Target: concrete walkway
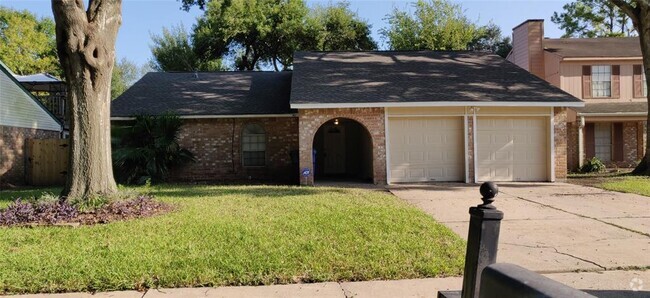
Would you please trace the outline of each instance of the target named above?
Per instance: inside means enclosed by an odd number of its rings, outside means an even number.
[[[614,192],[588,187],[562,183],[548,184],[512,183],[499,185],[500,191],[494,205],[505,214],[501,227],[498,261],[517,264],[540,273],[571,272],[576,270],[587,271],[645,268],[650,267],[650,197]],[[421,186],[402,186],[390,190],[396,195],[422,209],[466,239],[469,219],[468,208],[481,202],[478,187],[461,184],[438,184]]]
[[[127,291],[92,294],[84,293],[59,294],[49,295],[42,294],[36,295],[11,296],[25,298],[148,298],[221,297],[321,297],[344,298],[353,297],[364,298],[427,297],[435,298],[438,290],[460,289],[462,282],[461,277],[449,278],[384,281],[350,282],[342,283],[331,282],[327,283],[303,284],[249,287],[193,288],[159,289],[152,289],[146,292]],[[564,273],[545,274],[550,278],[585,291],[599,297],[628,297],[633,298],[650,297],[650,292],[639,288],[639,281],[650,282],[650,271],[608,271],[602,272]],[[632,286],[641,291],[632,291]],[[608,290],[598,290],[604,288]]]

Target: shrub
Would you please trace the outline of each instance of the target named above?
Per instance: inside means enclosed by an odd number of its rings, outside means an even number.
[[[6,208],[0,212],[0,225],[15,225],[31,223],[41,223],[52,224],[60,222],[68,221],[78,216],[78,209],[66,202],[61,200],[55,201],[33,201],[17,199]]]
[[[148,181],[155,183],[165,181],[171,168],[190,162],[195,161],[193,154],[179,145],[178,140],[178,134],[183,121],[177,116],[170,114],[158,116],[152,116],[142,115],[137,117],[132,125],[113,128],[113,161],[116,178],[120,183],[133,184],[144,184]]]
[[[586,161],[584,165],[580,168],[580,172],[585,173],[601,173],[606,171],[606,167],[604,163],[599,159],[597,157],[593,157],[592,159]]]

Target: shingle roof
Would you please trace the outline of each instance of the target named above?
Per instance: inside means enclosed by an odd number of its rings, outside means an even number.
[[[647,114],[648,110],[648,102],[608,102],[606,103],[586,103],[585,107],[575,109],[578,113],[583,115],[590,114],[610,114],[614,115],[622,113],[628,114],[631,113]]]
[[[291,72],[212,72],[208,73],[174,72],[155,72],[147,74],[124,93],[112,102],[111,117],[128,117],[140,114],[159,115],[170,111],[180,116],[217,115],[281,114],[288,114],[292,112],[289,106],[289,97],[291,86]]]
[[[544,50],[566,58],[607,57],[642,57],[639,39],[638,37],[628,37],[626,38],[572,38],[550,39],[543,39]]]
[[[580,100],[498,56],[493,54],[472,52],[438,52],[426,51],[394,52],[299,52],[294,55],[294,62],[291,99],[291,104],[390,103],[445,102],[503,102],[507,103],[528,102],[548,102],[580,104]]]

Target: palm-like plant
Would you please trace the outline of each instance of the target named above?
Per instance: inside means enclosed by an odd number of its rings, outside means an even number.
[[[142,115],[137,117],[132,125],[113,128],[113,163],[117,182],[130,184],[134,183],[141,184],[148,180],[155,183],[165,181],[171,168],[189,162],[195,161],[194,155],[186,149],[180,147],[178,140],[178,134],[182,125],[182,121],[178,116],[170,114],[156,116]]]

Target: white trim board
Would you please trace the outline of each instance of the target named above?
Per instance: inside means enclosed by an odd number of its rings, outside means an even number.
[[[467,106],[482,107],[585,107],[585,102],[572,102],[568,103],[558,102],[455,102],[435,101],[433,102],[382,102],[360,103],[321,103],[291,104],[291,108],[296,109],[308,109],[331,108],[355,108],[408,107],[463,107]]]
[[[283,118],[298,117],[298,114],[244,114],[242,115],[190,115],[178,116],[182,119],[221,119],[242,118]],[[120,121],[135,120],[136,117],[112,117],[109,119]]]

